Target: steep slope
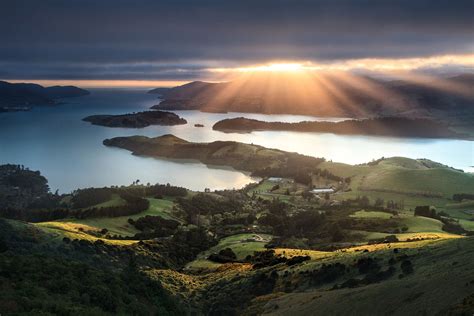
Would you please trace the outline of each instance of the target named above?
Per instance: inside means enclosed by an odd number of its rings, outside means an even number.
[[[430,315],[468,315],[474,310],[474,269],[470,263],[474,254],[474,238],[462,238],[438,243],[420,248],[409,255],[414,269],[413,274],[400,278],[395,277],[383,282],[379,282],[360,287],[336,289],[330,290],[325,289],[311,290],[299,293],[281,294],[276,298],[268,297],[262,301],[254,301],[254,308],[264,315],[405,315],[425,314]]]

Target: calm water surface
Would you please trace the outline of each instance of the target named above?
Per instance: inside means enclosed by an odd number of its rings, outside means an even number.
[[[258,132],[238,134],[228,134],[212,130],[212,125],[221,119],[241,116],[269,121],[297,122],[303,120],[317,120],[318,118],[305,116],[248,114],[238,113],[218,114],[193,111],[175,111],[188,121],[187,125],[167,127],[161,126],[152,126],[142,129],[111,128],[95,126],[81,120],[86,116],[96,114],[119,114],[146,110],[158,102],[155,95],[146,94],[144,90],[105,90],[91,90],[92,95],[68,100],[66,104],[55,107],[39,107],[30,112],[0,113],[0,163],[22,164],[34,170],[39,170],[48,178],[51,188],[64,193],[78,188],[129,184],[138,179],[143,183],[170,183],[195,190],[212,189],[238,188],[254,180],[247,174],[227,168],[209,167],[197,162],[182,162],[132,156],[129,151],[102,146],[102,141],[106,138],[141,134],[152,137],[170,133],[190,141],[205,142],[217,140],[233,140],[320,157],[335,161],[353,164],[365,162],[382,157],[399,156],[414,158],[426,158],[468,171],[474,163],[474,141],[435,139],[408,139],[362,136],[344,136],[328,134],[288,132]],[[204,128],[194,128],[195,123],[205,124]],[[341,118],[332,118],[336,121]]]

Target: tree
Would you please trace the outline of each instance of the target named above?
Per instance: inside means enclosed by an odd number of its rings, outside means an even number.
[[[368,197],[364,195],[364,196],[358,198],[359,206],[365,208],[369,206],[370,206],[370,201]]]
[[[375,207],[383,207],[384,205],[384,200],[380,198],[377,198],[374,204]]]
[[[344,234],[342,230],[338,224],[335,224],[331,230],[331,240],[334,242],[338,242],[343,240],[344,238]]]
[[[8,250],[8,247],[4,239],[0,236],[0,253],[5,252]]]
[[[412,264],[410,260],[404,260],[401,264],[401,266],[400,266],[403,273],[407,275],[413,273],[413,268]]]
[[[313,199],[313,194],[308,190],[306,190],[302,192],[302,196],[305,200],[310,201],[311,201],[312,197]]]

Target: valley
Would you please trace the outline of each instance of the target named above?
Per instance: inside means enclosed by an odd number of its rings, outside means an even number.
[[[472,308],[469,291],[474,272],[466,263],[474,248],[472,240],[474,215],[467,212],[474,196],[474,176],[429,160],[396,157],[384,158],[361,165],[348,165],[238,142],[190,143],[171,135],[156,138],[134,137],[106,140],[104,144],[127,149],[138,155],[199,160],[204,163],[221,164],[258,174],[263,180],[238,190],[222,190],[198,192],[170,185],[134,184],[130,186],[80,189],[68,194],[59,195],[48,192],[44,176],[20,167],[4,166],[0,195],[3,202],[0,223],[0,256],[34,264],[60,264],[64,259],[95,272],[97,286],[107,268],[109,277],[139,280],[155,300],[146,302],[143,296],[136,301],[166,313],[243,314],[305,314],[317,308],[316,314],[344,314],[354,310],[362,314],[377,310],[386,310],[387,306],[366,304],[375,297],[392,302],[392,314],[447,312],[458,313]],[[7,260],[0,260],[8,274],[0,275],[6,294],[0,304],[12,312],[27,311],[34,304],[40,304],[43,310],[78,308],[81,312],[130,313],[134,308],[128,301],[138,293],[136,288],[124,288],[127,297],[102,287],[101,294],[115,297],[98,301],[78,299],[75,290],[56,281],[45,284],[30,276],[28,287],[39,293],[61,287],[61,307],[45,301],[39,303],[40,294],[31,294],[29,303],[18,305],[18,291],[10,277],[15,273],[30,274],[23,265],[9,266]],[[31,184],[37,188],[30,200],[21,206],[15,201],[24,192],[31,192]],[[21,178],[25,180],[13,192],[10,186]],[[452,288],[448,299],[440,285]],[[318,193],[323,188],[332,188],[327,193]],[[77,276],[71,275],[72,284],[78,281]]]

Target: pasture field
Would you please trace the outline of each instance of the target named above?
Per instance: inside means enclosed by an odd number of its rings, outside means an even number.
[[[265,246],[271,239],[272,235],[248,233],[250,234],[240,234],[231,236],[221,239],[217,245],[199,254],[197,258],[186,266],[187,269],[200,268],[211,268],[220,266],[220,264],[212,262],[206,259],[213,253],[217,253],[221,250],[227,248],[231,248],[236,255],[238,260],[244,259],[247,255],[251,255],[255,252],[265,250]]]
[[[91,235],[86,231],[95,231],[96,227],[76,223],[68,222],[62,222],[57,221],[53,222],[45,222],[33,224],[37,227],[41,229],[46,232],[51,233],[54,238],[59,240],[65,237],[71,239],[82,239],[87,240],[93,242],[99,240],[101,240],[108,244],[124,246],[133,244],[137,242],[136,240],[118,240],[102,238]]]
[[[456,209],[470,207],[473,203],[457,204],[451,200],[453,194],[474,192],[474,175],[456,170],[428,160],[416,160],[399,157],[392,157],[380,161],[374,165],[351,165],[329,162],[323,162],[320,168],[325,169],[338,176],[345,177],[351,177],[350,191],[335,194],[333,198],[341,200],[366,195],[373,202],[377,198],[381,198],[386,201],[391,200],[396,202],[403,201],[406,209],[412,209],[419,205],[428,205],[435,206],[438,210]]]
[[[350,217],[361,218],[374,218],[389,219],[393,217],[393,215],[389,213],[385,212],[374,211],[370,211],[360,210],[362,211],[358,211],[351,215],[350,216]]]
[[[128,219],[136,220],[137,219],[148,215],[153,216],[160,216],[166,219],[176,219],[171,213],[174,202],[172,200],[164,199],[159,199],[149,198],[150,204],[149,209],[138,214],[128,216],[112,217],[89,218],[83,219],[78,219],[68,218],[57,222],[74,225],[83,225],[89,229],[86,230],[98,230],[107,229],[111,235],[115,235],[132,236],[140,231],[128,223]],[[117,203],[116,199],[114,199],[101,204],[107,204]]]

